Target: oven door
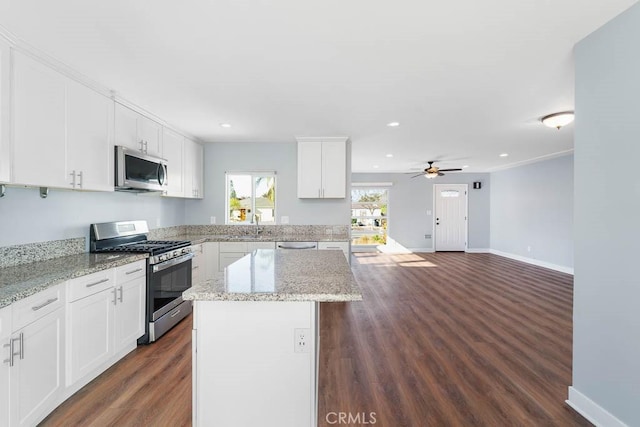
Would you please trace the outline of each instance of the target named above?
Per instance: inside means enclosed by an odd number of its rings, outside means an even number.
[[[153,322],[163,315],[170,311],[182,302],[182,293],[192,286],[192,262],[193,254],[189,253],[167,261],[150,266],[149,283],[149,321]]]

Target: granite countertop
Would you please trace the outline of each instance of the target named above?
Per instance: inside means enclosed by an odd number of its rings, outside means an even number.
[[[260,234],[259,236],[249,235],[207,234],[182,234],[175,236],[169,237],[168,240],[187,240],[194,244],[198,244],[206,242],[295,242],[300,241],[309,242],[337,241],[344,242],[348,242],[351,237],[344,235],[320,234],[296,234],[286,235],[280,234],[276,235],[270,234]]]
[[[67,280],[86,275],[103,270],[113,268],[147,258],[147,254],[106,254],[80,253],[77,254],[0,269],[0,308],[7,306],[16,301],[27,297]]]
[[[227,267],[224,271],[182,293],[185,300],[211,301],[310,301],[327,302],[358,301],[362,300],[362,294],[342,251],[285,251],[265,249],[254,251]]]

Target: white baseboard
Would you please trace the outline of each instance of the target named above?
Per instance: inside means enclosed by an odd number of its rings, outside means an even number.
[[[464,251],[467,253],[490,253],[490,249],[488,248],[468,248]]]
[[[408,250],[412,253],[417,253],[415,252],[424,253],[431,253],[435,252],[433,248],[408,248]]]
[[[571,386],[568,389],[568,398],[565,402],[585,418],[596,426],[617,427],[629,427],[605,409]]]
[[[500,251],[494,249],[490,249],[489,252],[496,255],[501,256],[519,261],[538,266],[565,273],[573,275],[574,273],[574,268],[555,264],[539,260],[518,255]]]

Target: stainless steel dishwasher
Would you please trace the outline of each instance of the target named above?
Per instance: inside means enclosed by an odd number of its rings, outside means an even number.
[[[318,242],[276,242],[276,249],[291,250],[318,250]]]

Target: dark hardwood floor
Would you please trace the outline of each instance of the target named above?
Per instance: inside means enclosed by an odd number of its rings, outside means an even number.
[[[571,379],[572,333],[572,276],[487,254],[446,253],[389,255],[360,253],[352,256],[353,270],[362,288],[365,302],[321,304],[321,337],[318,422],[320,426],[350,425],[405,426],[586,426],[590,424],[564,404]],[[189,317],[154,345],[140,347],[63,404],[43,422],[43,426],[181,426],[191,424],[191,358]]]

